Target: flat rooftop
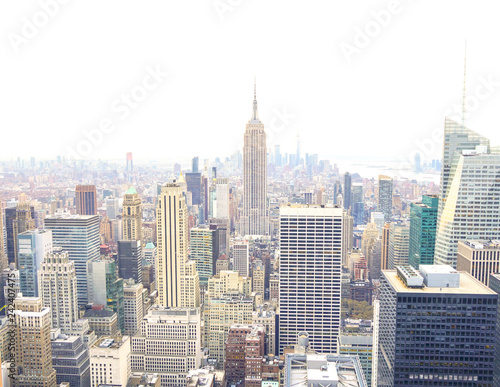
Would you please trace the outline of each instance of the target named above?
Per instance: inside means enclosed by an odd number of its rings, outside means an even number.
[[[496,295],[496,293],[485,285],[465,272],[459,272],[460,276],[459,287],[445,288],[429,287],[425,286],[421,288],[407,288],[397,275],[396,270],[382,270],[390,285],[399,293],[411,293],[415,294],[422,293],[435,294],[439,293],[450,294],[473,294]]]

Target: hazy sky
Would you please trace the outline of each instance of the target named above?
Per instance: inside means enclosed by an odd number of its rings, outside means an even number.
[[[420,147],[423,158],[440,157],[442,144],[439,138],[445,115],[461,116],[464,44],[467,38],[467,91],[470,115],[465,124],[500,144],[500,27],[497,1],[316,1],[270,0],[137,1],[51,0],[29,1],[7,0],[0,2],[0,21],[3,37],[0,47],[0,158],[27,157],[48,158],[71,154],[88,158],[124,158],[125,152],[132,151],[135,159],[176,159],[226,157],[242,146],[245,125],[251,114],[254,75],[256,79],[260,118],[269,130],[268,148],[281,143],[282,153],[295,151],[297,131],[301,137],[303,151],[331,158],[389,157],[409,159]]]

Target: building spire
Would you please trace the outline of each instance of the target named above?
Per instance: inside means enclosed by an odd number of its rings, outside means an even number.
[[[256,89],[256,79],[254,76],[254,94],[253,107],[253,111],[252,120],[258,121],[257,110],[257,106]]]
[[[464,73],[463,86],[462,115],[462,126],[465,127],[465,117],[466,97],[466,62],[467,44],[467,40],[465,40],[465,44],[464,61]]]

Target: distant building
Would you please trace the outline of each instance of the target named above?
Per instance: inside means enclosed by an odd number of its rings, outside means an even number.
[[[249,276],[249,247],[247,241],[238,241],[233,244],[233,270],[238,272],[241,276]]]
[[[132,279],[138,283],[142,283],[142,249],[140,240],[123,240],[118,242],[118,260],[119,276],[124,279]]]
[[[408,264],[409,244],[409,236],[410,228],[408,224],[404,222],[394,222],[390,224],[389,235],[389,243],[388,268],[392,270],[397,266],[404,266]]]
[[[410,213],[409,258],[409,264],[418,270],[419,264],[433,264],[434,260],[435,240],[436,236],[437,218],[439,199],[437,195],[423,195],[421,203],[412,203]]]
[[[77,185],[75,189],[75,202],[76,210],[77,214],[82,215],[97,215],[97,196],[96,189],[95,185]]]
[[[123,211],[122,215],[123,233],[123,239],[130,241],[142,241],[142,202],[140,197],[135,188],[131,186],[123,197]]]
[[[205,287],[208,285],[208,280],[216,271],[216,261],[218,257],[218,242],[219,244],[217,228],[213,229],[208,226],[198,226],[200,227],[195,227],[190,230],[190,259],[196,261],[196,268],[199,275],[200,284]]]
[[[378,202],[379,208],[378,206],[379,211],[383,213],[385,218],[386,222],[391,221],[393,208],[392,204],[393,194],[393,182],[392,178],[384,175],[379,175],[379,189]]]
[[[487,286],[489,285],[489,279],[491,274],[500,273],[500,240],[465,240],[458,242],[457,269],[459,271],[465,271],[480,281]]]

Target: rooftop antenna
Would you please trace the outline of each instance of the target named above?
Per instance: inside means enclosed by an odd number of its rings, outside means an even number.
[[[467,40],[465,40],[465,44],[464,61],[464,71],[463,88],[463,92],[462,111],[462,126],[465,127],[465,116],[466,96],[466,64],[467,44]]]

